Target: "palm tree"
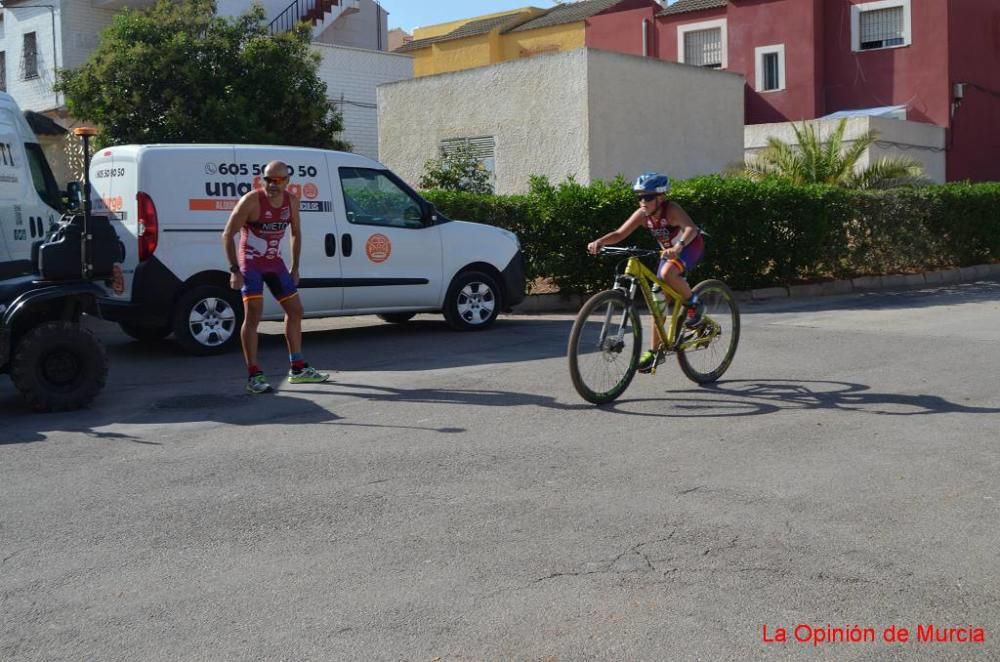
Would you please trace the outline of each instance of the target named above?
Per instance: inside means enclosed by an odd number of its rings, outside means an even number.
[[[767,147],[754,157],[747,157],[744,173],[756,180],[772,177],[783,179],[799,184],[821,183],[859,189],[887,188],[896,186],[926,183],[921,163],[909,158],[883,158],[864,168],[857,168],[858,161],[878,138],[872,129],[857,137],[849,147],[843,150],[843,138],[847,122],[846,118],[842,120],[826,142],[821,141],[817,127],[803,122],[801,128],[793,124],[798,144],[791,144],[774,137],[769,138]]]

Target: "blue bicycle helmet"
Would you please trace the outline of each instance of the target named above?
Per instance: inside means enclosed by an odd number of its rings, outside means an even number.
[[[654,172],[648,172],[640,175],[635,181],[633,188],[634,192],[647,193],[667,193],[670,189],[670,180],[666,175]]]

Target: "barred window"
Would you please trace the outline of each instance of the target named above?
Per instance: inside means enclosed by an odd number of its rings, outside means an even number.
[[[24,33],[23,39],[22,58],[22,78],[26,80],[39,77],[38,64],[37,40],[35,32]]]
[[[711,68],[722,68],[722,34],[720,28],[709,29],[687,32],[684,36],[684,63]]]

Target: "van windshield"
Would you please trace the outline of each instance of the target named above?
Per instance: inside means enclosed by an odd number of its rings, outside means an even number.
[[[36,143],[24,143],[34,186],[39,196],[44,202],[57,211],[61,212],[63,206],[59,189],[51,170],[40,145]]]

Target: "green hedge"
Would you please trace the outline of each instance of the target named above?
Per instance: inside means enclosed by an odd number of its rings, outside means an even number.
[[[739,289],[970,265],[1000,260],[1000,184],[952,184],[874,192],[863,192],[825,186],[797,186],[776,181],[754,182],[746,179],[711,176],[676,183],[671,195],[707,233],[706,259],[692,274],[692,281],[717,276]],[[528,195],[498,196],[436,191],[423,192],[447,217],[474,220],[509,229],[519,235],[525,254],[529,280],[551,277],[562,291],[592,292],[609,286],[616,261],[588,256],[585,244],[619,226],[636,208],[632,192],[623,179],[584,186],[571,180],[555,185],[535,177]],[[654,247],[650,233],[640,229],[624,243]]]

